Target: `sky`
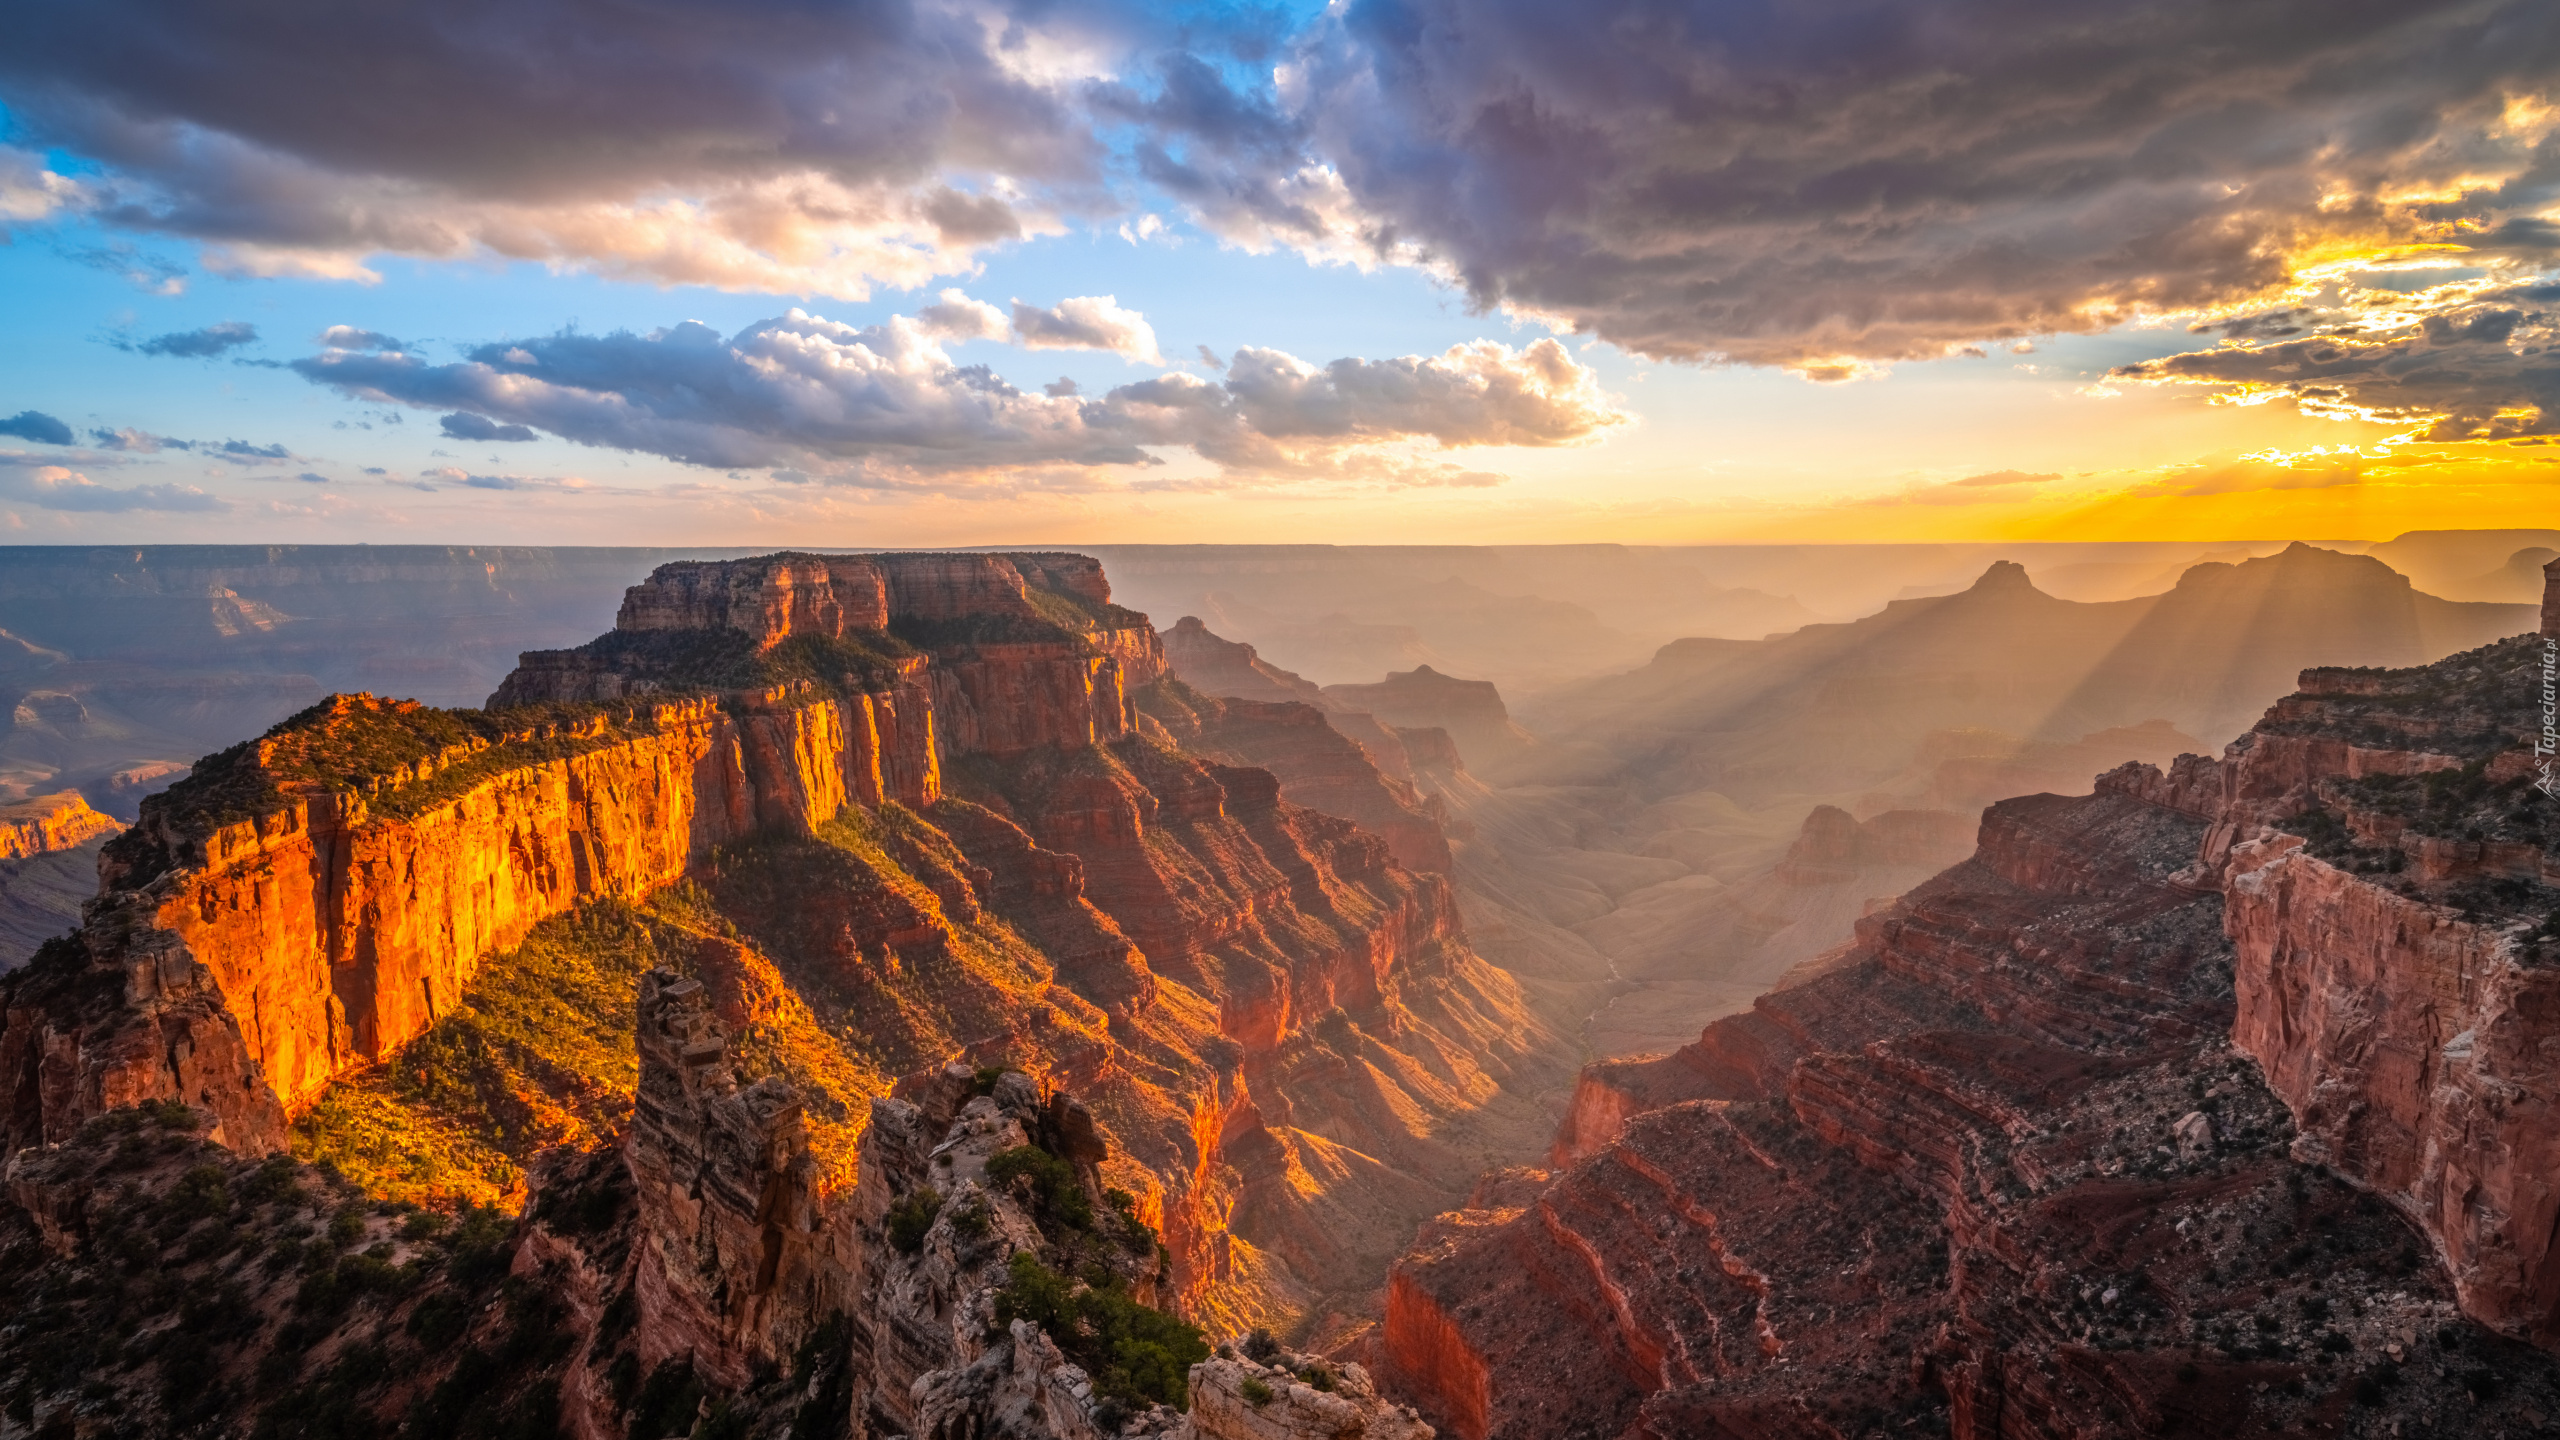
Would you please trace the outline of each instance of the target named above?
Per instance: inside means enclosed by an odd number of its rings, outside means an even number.
[[[1735,0],[1725,3],[1372,0],[1262,6],[1085,0],[444,0],[433,6],[94,0],[16,14],[0,81],[0,543],[304,542],[885,546],[1022,543],[2384,539],[2411,529],[2548,523],[2560,459],[2560,6],[2321,0]]]

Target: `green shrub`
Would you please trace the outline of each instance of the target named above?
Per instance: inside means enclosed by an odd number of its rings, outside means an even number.
[[[208,1163],[196,1166],[187,1171],[171,1189],[167,1202],[172,1213],[182,1221],[218,1217],[229,1212],[232,1203],[222,1166]]]
[[[1211,1353],[1201,1329],[1135,1301],[1119,1283],[1081,1289],[1025,1252],[1011,1258],[1009,1281],[997,1298],[997,1319],[1001,1325],[1018,1318],[1038,1325],[1091,1376],[1101,1393],[1135,1403],[1160,1403],[1179,1409],[1188,1407],[1187,1371]]]
[[[922,1187],[894,1204],[887,1218],[888,1234],[893,1247],[903,1253],[913,1254],[920,1250],[928,1233],[944,1202],[944,1197],[933,1186]]]
[[[328,1243],[333,1249],[344,1250],[351,1247],[365,1235],[367,1229],[365,1208],[359,1205],[350,1205],[333,1217],[327,1232]]]
[[[460,1339],[468,1328],[474,1308],[469,1301],[449,1291],[438,1291],[420,1302],[406,1322],[405,1330],[431,1353],[442,1353]]]
[[[1018,1180],[1025,1181],[1041,1214],[1076,1230],[1091,1230],[1094,1218],[1091,1205],[1071,1164],[1031,1144],[1001,1151],[987,1161],[986,1173],[994,1184],[1009,1186]]]
[[[1275,1397],[1275,1393],[1269,1385],[1257,1377],[1247,1376],[1240,1386],[1240,1393],[1247,1402],[1258,1407],[1270,1403]]]

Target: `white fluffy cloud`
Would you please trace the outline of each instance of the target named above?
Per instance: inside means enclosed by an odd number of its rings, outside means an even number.
[[[1029,349],[1092,349],[1112,352],[1137,363],[1163,365],[1153,329],[1139,312],[1120,308],[1114,295],[1068,298],[1055,307],[1045,309],[1014,301],[1009,322],[1017,342]]]
[[[1221,384],[1178,373],[1118,387],[1100,396],[1021,391],[982,365],[959,365],[942,346],[952,334],[983,334],[977,310],[947,294],[923,316],[856,328],[796,309],[726,337],[692,321],[651,334],[559,335],[475,348],[462,363],[436,365],[409,353],[334,348],[292,363],[299,374],[359,399],[454,411],[598,445],[722,468],[782,466],[856,483],[933,488],[980,485],[1038,470],[1157,466],[1156,449],[1188,449],[1219,466],[1228,484],[1321,477],[1439,484],[1465,472],[1439,457],[1446,451],[1493,445],[1552,446],[1591,440],[1627,420],[1590,372],[1551,339],[1519,349],[1484,340],[1439,355],[1314,366],[1274,350],[1240,350]]]

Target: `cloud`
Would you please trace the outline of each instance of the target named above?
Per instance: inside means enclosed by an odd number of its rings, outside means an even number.
[[[307,483],[324,485],[332,483],[329,477],[310,471],[305,471],[298,474],[295,478],[300,481]]]
[[[403,351],[411,348],[408,344],[394,337],[382,333],[346,325],[331,325],[316,337],[316,342],[331,348],[359,350]]]
[[[2227,337],[2211,349],[2174,354],[2116,367],[2109,380],[2160,386],[2207,386],[2219,402],[2231,404],[2289,403],[2307,415],[2399,426],[2405,439],[2495,441],[2560,434],[2560,272],[2517,279],[2461,279],[2413,291],[2361,287],[2353,271],[2309,296],[2266,312],[2226,317],[2209,326]]]
[[[77,208],[85,198],[84,186],[73,178],[53,172],[40,154],[18,147],[0,146],[0,226],[48,220],[63,211]]]
[[[457,412],[442,416],[441,429],[446,436],[465,440],[503,442],[529,442],[540,438],[535,431],[522,425],[498,423],[484,416],[468,412]]]
[[[421,480],[433,480],[475,489],[498,491],[549,491],[567,493],[584,493],[599,489],[578,478],[541,477],[467,472],[457,467],[441,467],[421,472]],[[422,484],[419,488],[433,488]]]
[[[1140,313],[1119,307],[1114,296],[1069,297],[1054,308],[1043,309],[1014,300],[1009,320],[1017,342],[1028,349],[1093,349],[1114,352],[1131,361],[1153,365],[1163,365],[1153,330]]]
[[[433,365],[415,355],[331,350],[290,363],[297,374],[361,400],[464,412],[601,446],[723,469],[788,467],[843,483],[942,488],[1109,466],[1154,467],[1158,448],[1190,448],[1232,479],[1338,478],[1385,483],[1444,483],[1449,467],[1430,452],[1488,445],[1564,446],[1596,438],[1629,419],[1600,389],[1597,376],[1549,338],[1518,349],[1484,340],[1433,355],[1312,365],[1272,349],[1239,349],[1222,384],[1173,373],[1087,397],[1068,386],[1027,393],[980,365],[959,365],[939,345],[939,327],[902,316],[859,329],[795,309],[726,337],[693,321],[650,334],[561,334],[476,347],[459,364]]]
[[[2060,473],[2007,470],[1977,474],[1950,481],[1922,485],[1871,497],[1857,503],[1874,508],[1917,504],[1942,506],[2013,503],[2034,500],[2036,496],[2025,488],[2062,481]]]
[[[2105,328],[2131,317],[2272,297],[2309,258],[2356,246],[2475,233],[2548,246],[2525,222],[2560,198],[2550,111],[2509,100],[2545,93],[2560,58],[2560,33],[2541,0],[2433,6],[2008,3],[1949,5],[1750,3],[1691,8],[1602,0],[1565,22],[1535,0],[1377,0],[1327,10],[1285,64],[1277,91],[1306,136],[1301,151],[1245,145],[1227,161],[1202,146],[1148,172],[1223,236],[1316,248],[1403,246],[1463,286],[1474,303],[1553,319],[1647,356],[1793,365],[1931,358],[1966,343]],[[1324,173],[1339,177],[1341,205],[1318,203]]]
[[[162,296],[175,296],[184,293],[187,270],[184,265],[144,251],[130,242],[117,241],[101,245],[61,247],[60,253],[77,263],[115,275],[138,288]]]
[[[280,443],[261,446],[234,439],[225,441],[219,447],[206,443],[201,448],[206,452],[238,463],[253,464],[280,463],[293,458],[287,447]]]
[[[627,281],[855,299],[974,271],[990,248],[1086,223],[1159,237],[1167,201],[1225,244],[1359,265],[1416,264],[1493,308],[1659,357],[1778,365],[1826,381],[1991,343],[2273,302],[2311,261],[2377,245],[2448,239],[2512,261],[2560,250],[2550,82],[2560,51],[2544,0],[2435,5],[1990,3],[1972,6],[1766,0],[1693,8],[1598,0],[1566,24],[1533,0],[1381,0],[1296,10],[927,0],[851,10],[779,0],[635,8],[605,0],[261,10],[97,0],[19,16],[0,55],[0,98],[25,146],[0,149],[0,226],[79,218],[126,234],[188,238],[216,274],[374,280],[373,256],[525,261]],[[1065,305],[1013,325],[1027,343],[1091,343]],[[991,338],[983,314],[927,311],[945,339]],[[382,55],[400,56],[403,84],[379,84]],[[1141,351],[1133,330],[1098,348]]]
[[[61,421],[50,415],[30,409],[0,420],[0,436],[10,436],[52,445],[71,445],[75,439],[73,432]]]
[[[117,429],[98,427],[90,431],[92,442],[102,450],[147,454],[158,453],[165,449],[185,451],[195,449],[195,442],[158,435],[130,427]]]
[[[460,0],[428,10],[360,6],[319,17],[266,10],[226,16],[161,0],[104,0],[14,22],[0,58],[0,99],[32,148],[0,173],[0,218],[80,213],[125,230],[194,238],[217,274],[370,280],[373,255],[523,260],[643,282],[864,298],[876,283],[907,287],[972,268],[981,249],[1060,228],[1060,214],[1111,209],[1107,159],[1078,94],[1101,66],[1170,38],[1178,19],[1110,5],[988,8],[953,0],[853,9],[772,0],[633,8],[606,0],[572,0],[531,8],[496,0]],[[53,173],[34,158],[43,149],[71,152],[103,168],[94,180]],[[399,56],[400,85],[381,84],[383,56]]]
[[[257,341],[258,337],[254,324],[238,321],[224,321],[192,331],[171,332],[138,342],[117,342],[120,348],[147,355],[181,358],[211,358]]]
[[[52,510],[82,512],[212,512],[230,508],[225,500],[193,487],[163,484],[119,488],[100,485],[80,473],[61,466],[46,466],[24,471],[0,467],[0,497]]]
[[[1004,312],[994,305],[976,300],[957,289],[944,289],[936,302],[919,310],[916,319],[926,333],[936,339],[957,340],[983,339],[1002,340],[1008,336],[1008,321]]]

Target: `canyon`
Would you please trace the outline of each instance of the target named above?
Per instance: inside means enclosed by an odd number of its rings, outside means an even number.
[[[474,998],[595,908],[622,906],[751,1013],[792,1016],[787,1060],[826,1103],[811,1125],[822,1154],[850,1152],[862,1129],[861,1102],[896,1075],[955,1058],[1014,1064],[1090,1096],[1144,1211],[1166,1236],[1171,1292],[1197,1314],[1283,1318],[1361,1299],[1414,1220],[1456,1197],[1487,1153],[1525,1153],[1568,1073],[1569,1052],[1502,974],[1469,952],[1444,878],[1398,864],[1390,841],[1284,800],[1270,772],[1186,755],[1151,715],[1170,683],[1155,634],[1083,556],[1009,555],[806,556],[667,564],[626,597],[614,631],[577,650],[528,653],[482,712],[340,695],[197,765],[104,852],[105,887],[86,924],[10,979],[0,1040],[8,1147],[59,1143],[104,1111],[160,1099],[204,1107],[233,1147],[321,1152],[308,1122],[475,1024]],[[534,1158],[484,1100],[455,1105],[375,1088],[400,1125]],[[534,1088],[611,1130],[635,1099],[629,1080],[555,1074]],[[1348,742],[1336,742],[1337,783],[1392,809],[1406,798]],[[1404,844],[1429,849],[1430,819],[1411,811]]]
[[[2088,796],[2027,795],[1986,810],[1973,857],[1857,923],[1855,940],[1674,1052],[1587,1066],[1546,1168],[1492,1173],[1397,1264],[1373,1358],[1450,1434],[1852,1436],[1916,1425],[1967,1437],[2178,1434],[2530,1433],[2560,1409],[2550,1234],[2552,885],[2560,828],[2535,766],[2548,639],[2527,634],[2415,668],[2316,669],[2222,755],[2111,770]]]
[[[1912,743],[1814,796],[1708,754],[1755,737],[1691,725],[1735,683],[1822,755],[1875,729],[1807,727],[1801,706],[1898,641],[1930,658],[2085,642],[2093,608],[2040,593],[2018,567],[1803,641],[1684,640],[1614,686],[1631,725],[1520,733],[1496,687],[1417,664],[1380,685],[1311,682],[1190,617],[1159,632],[1085,555],[1013,552],[669,559],[624,593],[606,634],[520,655],[479,709],[343,692],[198,762],[121,825],[72,794],[40,808],[23,842],[99,865],[81,921],[0,981],[0,1243],[28,1319],[0,1335],[0,1434],[332,1434],[322,1424],[425,1434],[704,1434],[1244,1437],[1740,1436],[2529,1433],[2560,1412],[2550,968],[2560,953],[2560,815],[2535,791],[2546,641],[2523,635],[2434,657],[2531,611],[2440,603],[2364,561],[2301,548],[2190,574],[2195,594],[2113,614],[2124,677],[2076,676],[2065,730],[2005,724],[2059,694],[2000,683],[1877,714]],[[2276,615],[2264,645],[2222,644],[2182,710],[2132,716],[2158,651],[2197,643],[2179,612],[2241,596]],[[2317,658],[2217,759],[2187,752],[2270,663]],[[234,628],[284,627],[241,597]]]

